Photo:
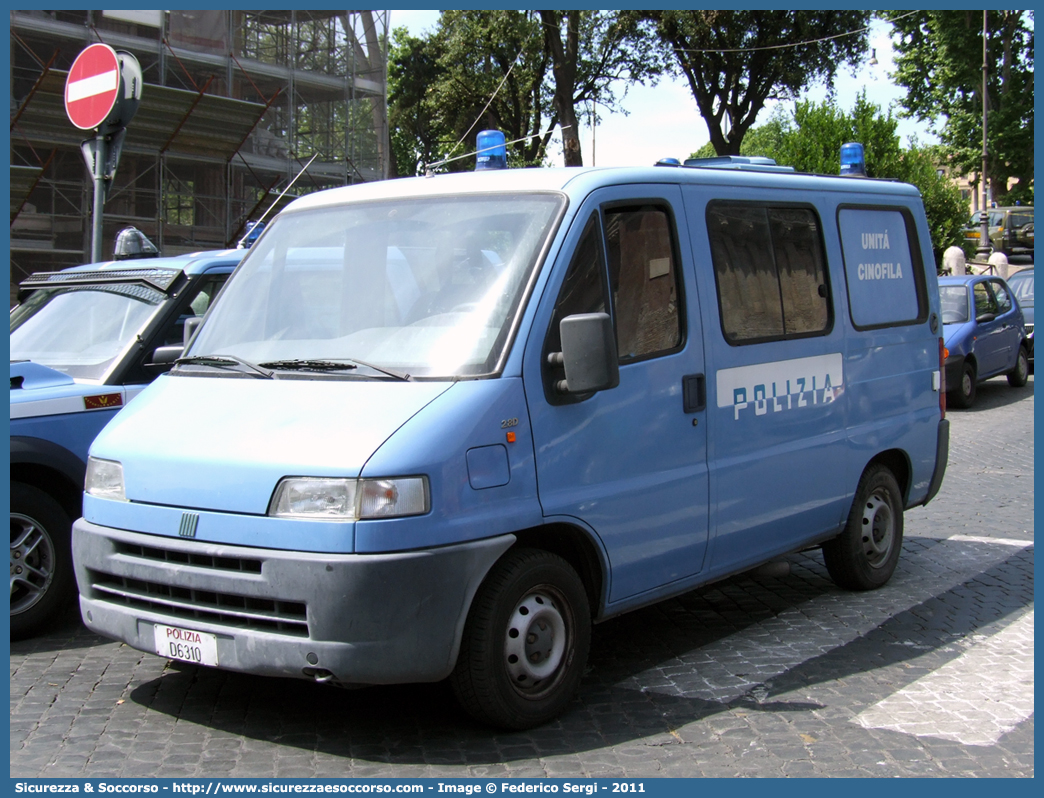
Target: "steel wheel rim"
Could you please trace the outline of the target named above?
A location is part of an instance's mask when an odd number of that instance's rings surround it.
[[[505,634],[504,662],[513,688],[524,697],[535,698],[545,693],[555,685],[563,670],[569,633],[565,617],[559,607],[562,602],[549,587],[543,586],[529,591],[516,605],[509,618]]]
[[[973,384],[970,372],[965,371],[962,378],[962,391],[965,396],[970,396]]]
[[[1020,350],[1017,360],[1017,365],[1016,365],[1018,380],[1024,380],[1028,375],[1028,358],[1024,350]]]
[[[861,546],[868,563],[873,568],[880,568],[886,563],[892,551],[895,539],[895,521],[892,508],[883,490],[877,490],[868,498],[863,508],[862,523]]]
[[[30,517],[12,512],[10,516],[11,521],[10,577],[11,615],[24,612],[37,604],[45,595],[53,579],[56,559],[53,543],[43,526]]]

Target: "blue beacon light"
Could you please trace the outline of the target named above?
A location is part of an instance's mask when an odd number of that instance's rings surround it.
[[[863,144],[851,142],[842,145],[840,152],[840,175],[866,176],[866,170]]]
[[[503,169],[507,167],[506,158],[506,146],[504,132],[497,130],[482,130],[477,136],[476,170]]]

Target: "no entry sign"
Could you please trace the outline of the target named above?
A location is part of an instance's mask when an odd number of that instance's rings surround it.
[[[112,113],[120,91],[120,65],[115,51],[109,45],[91,44],[78,55],[69,72],[65,89],[65,107],[70,120],[77,128],[88,130],[100,127]]]

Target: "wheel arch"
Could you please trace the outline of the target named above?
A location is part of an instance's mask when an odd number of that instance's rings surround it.
[[[10,441],[10,480],[32,486],[54,497],[72,519],[82,516],[82,496],[86,466],[76,455],[58,444],[42,439],[18,436],[11,436]]]
[[[911,486],[912,465],[909,456],[903,449],[889,449],[878,454],[868,462],[862,473],[875,464],[883,465],[889,469],[898,483],[905,508],[909,508],[909,493]]]
[[[593,617],[600,616],[604,607],[607,590],[607,567],[602,550],[594,541],[588,531],[575,525],[564,522],[554,522],[549,524],[516,532],[516,542],[512,548],[536,548],[558,555],[568,562],[577,573],[584,586]]]

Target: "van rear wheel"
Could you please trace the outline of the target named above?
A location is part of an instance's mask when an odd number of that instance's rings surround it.
[[[479,721],[507,729],[526,729],[541,725],[561,713],[574,696],[580,682],[590,646],[591,622],[589,606],[584,586],[571,566],[559,556],[533,548],[509,551],[490,571],[475,597],[464,630],[458,661],[450,679],[455,695],[465,710]]]
[[[895,570],[901,550],[903,534],[903,503],[898,483],[890,470],[881,464],[872,464],[864,472],[860,480],[845,529],[839,536],[823,545],[824,559],[830,576],[839,587],[851,590],[869,590],[885,585]]]

